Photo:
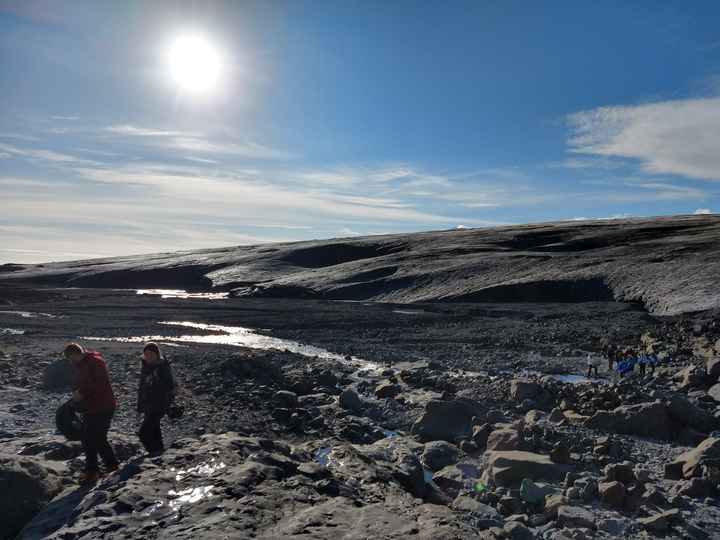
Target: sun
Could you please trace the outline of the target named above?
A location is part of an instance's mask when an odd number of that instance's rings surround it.
[[[217,86],[221,73],[222,64],[219,52],[207,39],[200,35],[184,35],[176,38],[170,45],[168,58],[170,74],[173,81],[181,90],[193,93],[207,93]]]

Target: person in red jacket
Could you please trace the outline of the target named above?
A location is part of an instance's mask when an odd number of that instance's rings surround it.
[[[75,378],[75,389],[73,395],[78,411],[83,414],[83,425],[82,444],[86,462],[80,481],[84,485],[93,484],[99,479],[100,473],[98,455],[101,457],[108,471],[112,472],[118,469],[118,461],[108,441],[107,436],[117,404],[112,389],[107,366],[101,354],[94,351],[86,351],[77,343],[70,343],[65,347],[64,354],[73,367]]]

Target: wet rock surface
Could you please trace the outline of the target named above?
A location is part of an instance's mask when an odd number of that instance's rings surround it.
[[[0,455],[0,483],[12,476],[32,498],[12,497],[1,504],[16,513],[0,513],[1,537],[40,538],[450,538],[720,538],[718,406],[710,391],[719,382],[706,368],[719,351],[720,328],[713,312],[659,319],[624,304],[423,305],[423,315],[395,313],[399,306],[340,302],[240,299],[202,300],[137,296],[133,291],[57,290],[37,303],[22,303],[15,295],[0,324],[26,333],[0,335]],[[104,353],[120,403],[109,437],[123,465],[88,490],[76,484],[83,462],[80,447],[53,434],[53,410],[69,397],[59,353],[67,340],[78,340]],[[82,338],[157,338],[174,365],[187,415],[178,421],[162,420],[168,451],[155,459],[144,454],[135,435],[138,425],[133,409],[142,340],[94,341]],[[602,367],[596,380],[583,379],[586,354],[600,354],[601,340],[610,336],[629,347],[651,344],[664,360],[653,373],[618,376]],[[234,336],[248,341],[228,344],[222,340]],[[267,336],[275,348],[261,348]],[[304,348],[283,339],[315,346]]]

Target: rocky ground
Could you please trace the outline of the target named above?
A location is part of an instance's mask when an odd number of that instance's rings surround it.
[[[634,305],[611,302],[547,304],[384,304],[334,301],[233,298],[218,300],[162,298],[136,295],[133,291],[87,289],[25,290],[12,285],[4,290],[0,319],[0,537],[6,538],[511,538],[720,538],[718,484],[720,477],[720,324],[714,311],[658,319]],[[79,340],[105,354],[120,404],[110,437],[124,465],[91,489],[79,489],[75,479],[83,464],[79,447],[54,434],[53,410],[68,397],[67,372],[58,354],[67,340]],[[181,383],[186,417],[163,425],[170,449],[160,458],[145,458],[134,435],[138,423],[133,410],[141,343],[130,341],[94,341],[86,338],[154,338],[162,342]],[[597,354],[605,338],[627,346],[651,342],[665,360],[653,374],[618,379],[602,367],[596,380],[568,384],[562,376],[584,374],[586,354]],[[228,334],[220,329],[161,325],[164,320],[256,329],[259,335],[321,347],[339,355],[288,345],[293,350],[263,349],[264,340],[237,346],[220,343]]]

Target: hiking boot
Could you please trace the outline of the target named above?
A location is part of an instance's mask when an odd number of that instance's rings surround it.
[[[99,471],[85,471],[80,475],[79,482],[81,486],[89,486],[93,485],[99,481],[100,475]]]

